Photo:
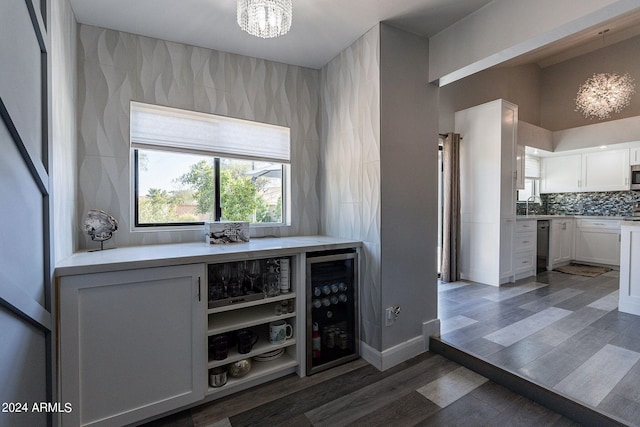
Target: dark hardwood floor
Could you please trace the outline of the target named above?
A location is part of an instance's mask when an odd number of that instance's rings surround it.
[[[467,282],[439,284],[439,317],[442,323],[442,340],[476,356],[632,425],[640,425],[640,317],[617,312],[618,272],[613,271],[594,278],[547,272],[530,279],[499,288]],[[361,359],[306,378],[293,375],[151,422],[147,426],[357,426],[471,426],[490,425],[523,426],[577,425],[572,421],[485,378],[439,355],[428,352],[381,373]]]
[[[241,426],[413,426],[478,426],[482,425],[533,426],[571,426],[576,424],[562,416],[508,390],[453,362],[433,353],[426,353],[388,370],[381,372],[361,359],[306,378],[292,375],[147,424],[147,427],[178,426],[236,427]]]

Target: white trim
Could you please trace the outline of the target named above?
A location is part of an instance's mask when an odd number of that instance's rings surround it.
[[[429,338],[432,336],[436,337],[440,337],[441,333],[441,323],[439,318],[437,318],[423,323],[423,336],[425,340],[425,350],[428,351],[429,349]]]
[[[361,357],[378,369],[382,371],[390,368],[427,351],[429,347],[429,337],[440,335],[440,319],[433,319],[422,324],[422,335],[413,338],[382,351],[377,350],[362,341],[360,343]]]

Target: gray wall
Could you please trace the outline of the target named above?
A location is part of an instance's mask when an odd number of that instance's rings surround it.
[[[437,317],[436,267],[437,179],[437,88],[427,85],[424,80],[427,70],[428,44],[427,40],[380,23],[340,54],[321,70],[322,110],[322,232],[333,236],[359,239],[364,242],[361,310],[363,341],[375,350],[381,351],[423,335],[422,324]],[[398,304],[403,312],[394,326],[384,327],[383,309]]]
[[[284,228],[265,227],[252,230],[253,236],[317,234],[320,210],[317,186],[319,161],[319,134],[317,127],[319,100],[319,71],[114,31],[81,24],[79,31],[78,67],[78,214],[81,221],[88,210],[95,208],[105,210],[118,219],[120,227],[110,245],[122,246],[202,240],[202,231],[131,232],[131,203],[129,129],[129,101],[133,100],[287,126],[291,128],[292,154],[292,226]],[[82,232],[78,239],[78,248],[96,247],[94,243]]]
[[[380,213],[380,64],[380,26],[376,25],[358,40],[338,55],[321,70],[322,139],[321,166],[322,233],[332,236],[362,240],[364,244],[361,262],[362,266],[361,290],[362,340],[375,349],[381,350],[381,294],[380,271],[381,258],[380,235],[381,220]]]
[[[588,119],[575,110],[575,99],[578,88],[584,81],[595,73],[608,72],[629,73],[636,83],[636,92],[632,97],[630,106],[618,114],[613,115],[608,121],[640,115],[640,61],[640,36],[638,36],[593,52],[544,68],[541,73],[540,112],[540,126],[553,131],[598,123],[604,120]]]
[[[519,119],[534,124],[538,125],[540,121],[540,113],[541,79],[540,68],[534,64],[513,67],[496,67],[475,74],[440,88],[439,117],[439,133],[446,133],[454,130],[454,113],[458,111],[498,99],[504,99],[519,106]]]
[[[382,328],[382,349],[388,349],[423,334],[423,323],[437,318],[437,281],[436,260],[437,226],[438,88],[425,83],[424,77],[428,71],[428,40],[386,25],[381,25],[380,50],[381,110],[380,115],[381,181],[381,255],[382,311],[392,305],[400,305],[401,313],[395,324]]]

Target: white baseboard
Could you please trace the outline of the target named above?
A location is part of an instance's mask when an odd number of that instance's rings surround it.
[[[381,371],[388,369],[416,356],[428,350],[429,340],[429,336],[439,336],[440,332],[440,323],[439,319],[434,319],[424,323],[422,328],[423,334],[415,337],[382,351],[377,350],[363,342],[360,343],[361,357]]]
[[[441,333],[441,328],[440,319],[437,318],[423,323],[423,335],[425,342],[425,350],[428,351],[429,349],[429,337],[433,336],[436,337],[440,337]]]

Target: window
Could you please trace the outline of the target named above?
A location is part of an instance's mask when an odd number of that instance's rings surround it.
[[[524,202],[533,200],[532,197],[537,197],[539,202],[540,190],[540,158],[527,153],[525,156],[525,171],[524,190],[518,190],[517,200],[520,202]]]
[[[281,225],[287,222],[286,202],[289,189],[289,128],[188,111],[132,102],[131,107],[131,146],[133,161],[134,225],[140,227],[193,226],[216,220],[243,221],[265,225]]]

